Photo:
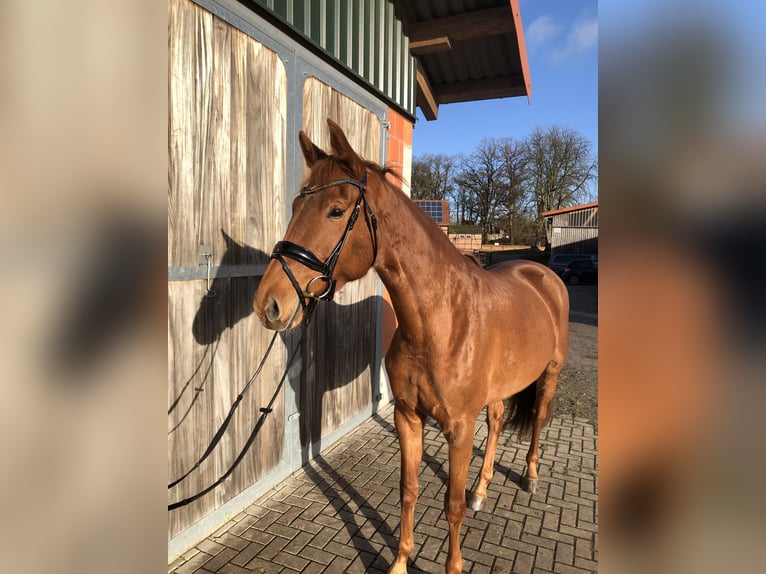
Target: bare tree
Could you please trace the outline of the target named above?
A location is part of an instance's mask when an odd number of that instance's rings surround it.
[[[544,221],[541,213],[574,205],[587,199],[589,182],[596,179],[598,165],[592,155],[590,142],[571,128],[557,126],[553,126],[544,131],[539,128],[533,131],[525,140],[524,145],[526,157],[525,163],[526,183],[528,190],[528,199],[536,220],[538,238],[544,235]]]
[[[597,180],[597,161],[592,155],[590,142],[571,128],[553,126],[545,130],[538,128],[521,142],[512,138],[484,139],[470,155],[423,154],[413,160],[411,190],[413,199],[449,199],[451,204],[451,220],[459,224],[474,224],[482,227],[484,238],[494,230],[507,230],[512,242],[535,242],[545,234],[543,212],[573,205],[588,199],[589,185]]]
[[[495,139],[484,139],[472,154],[465,157],[460,166],[460,172],[456,179],[457,185],[468,193],[470,199],[468,205],[469,213],[475,217],[475,223],[483,228],[484,239],[491,232],[494,221],[503,202],[503,197],[507,190],[503,165],[503,157],[500,146]]]
[[[411,197],[415,199],[431,199],[440,200],[448,198],[454,187],[454,178],[457,164],[455,156],[443,154],[423,154],[414,159],[412,164]]]
[[[503,138],[498,142],[501,159],[501,170],[503,174],[505,189],[499,198],[498,204],[501,212],[497,215],[507,223],[508,233],[511,243],[515,242],[519,235],[514,233],[515,227],[518,228],[521,222],[518,217],[523,216],[523,204],[526,193],[526,165],[527,157],[523,142],[510,138]],[[504,223],[501,227],[505,227]]]
[[[461,174],[460,170],[465,160],[465,156],[461,154],[454,157],[456,164],[455,172],[452,189],[449,197],[451,208],[451,220],[458,225],[471,225],[475,223],[475,216],[473,212],[473,207],[474,203],[471,193],[460,183],[459,179]]]

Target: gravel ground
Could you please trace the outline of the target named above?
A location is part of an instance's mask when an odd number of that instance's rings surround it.
[[[570,297],[570,335],[567,359],[558,380],[558,385],[554,401],[555,409],[554,414],[586,418],[597,428],[597,379],[598,342],[597,331],[597,311],[598,289],[597,285],[568,286]]]

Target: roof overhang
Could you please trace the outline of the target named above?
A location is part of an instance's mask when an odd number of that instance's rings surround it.
[[[564,213],[577,211],[591,208],[598,207],[598,201],[563,208],[555,210],[546,211],[541,214],[544,217],[548,217]]]
[[[434,0],[412,2],[393,0],[409,41],[410,52],[417,60],[417,92],[416,101],[427,120],[437,119],[439,105],[460,102],[519,96],[531,96],[531,84],[519,4],[519,0],[468,0],[447,3]]]

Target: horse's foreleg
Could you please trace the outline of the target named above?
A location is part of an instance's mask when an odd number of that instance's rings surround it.
[[[445,511],[449,526],[449,545],[446,568],[447,574],[457,574],[461,572],[463,563],[460,548],[460,540],[461,528],[466,512],[466,483],[473,442],[473,423],[475,419],[470,419],[471,424],[463,422],[455,424],[447,435],[449,446],[449,480],[445,503]]]
[[[502,401],[498,401],[487,406],[487,415],[488,433],[487,444],[482,467],[478,484],[474,491],[471,500],[471,509],[475,511],[480,511],[484,506],[487,496],[487,486],[493,477],[494,471],[494,460],[500,433],[502,429],[502,421],[504,410],[504,406]]]
[[[407,570],[407,560],[414,546],[414,508],[417,500],[419,487],[418,480],[418,470],[422,459],[423,447],[423,419],[415,411],[396,403],[394,417],[400,445],[401,457],[401,468],[400,491],[401,504],[400,537],[397,555],[389,570],[389,574],[405,574]]]
[[[557,384],[557,378],[561,368],[561,362],[552,361],[537,382],[535,405],[535,414],[530,447],[526,457],[527,463],[526,489],[534,495],[537,491],[538,482],[539,442],[541,431],[549,416],[549,409],[554,396]]]

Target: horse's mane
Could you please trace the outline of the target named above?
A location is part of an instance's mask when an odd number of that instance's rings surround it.
[[[376,172],[383,177],[390,175],[394,178],[397,182],[402,183],[403,179],[402,175],[395,165],[391,163],[386,163],[383,167],[372,161],[365,161],[365,166],[370,169]]]

